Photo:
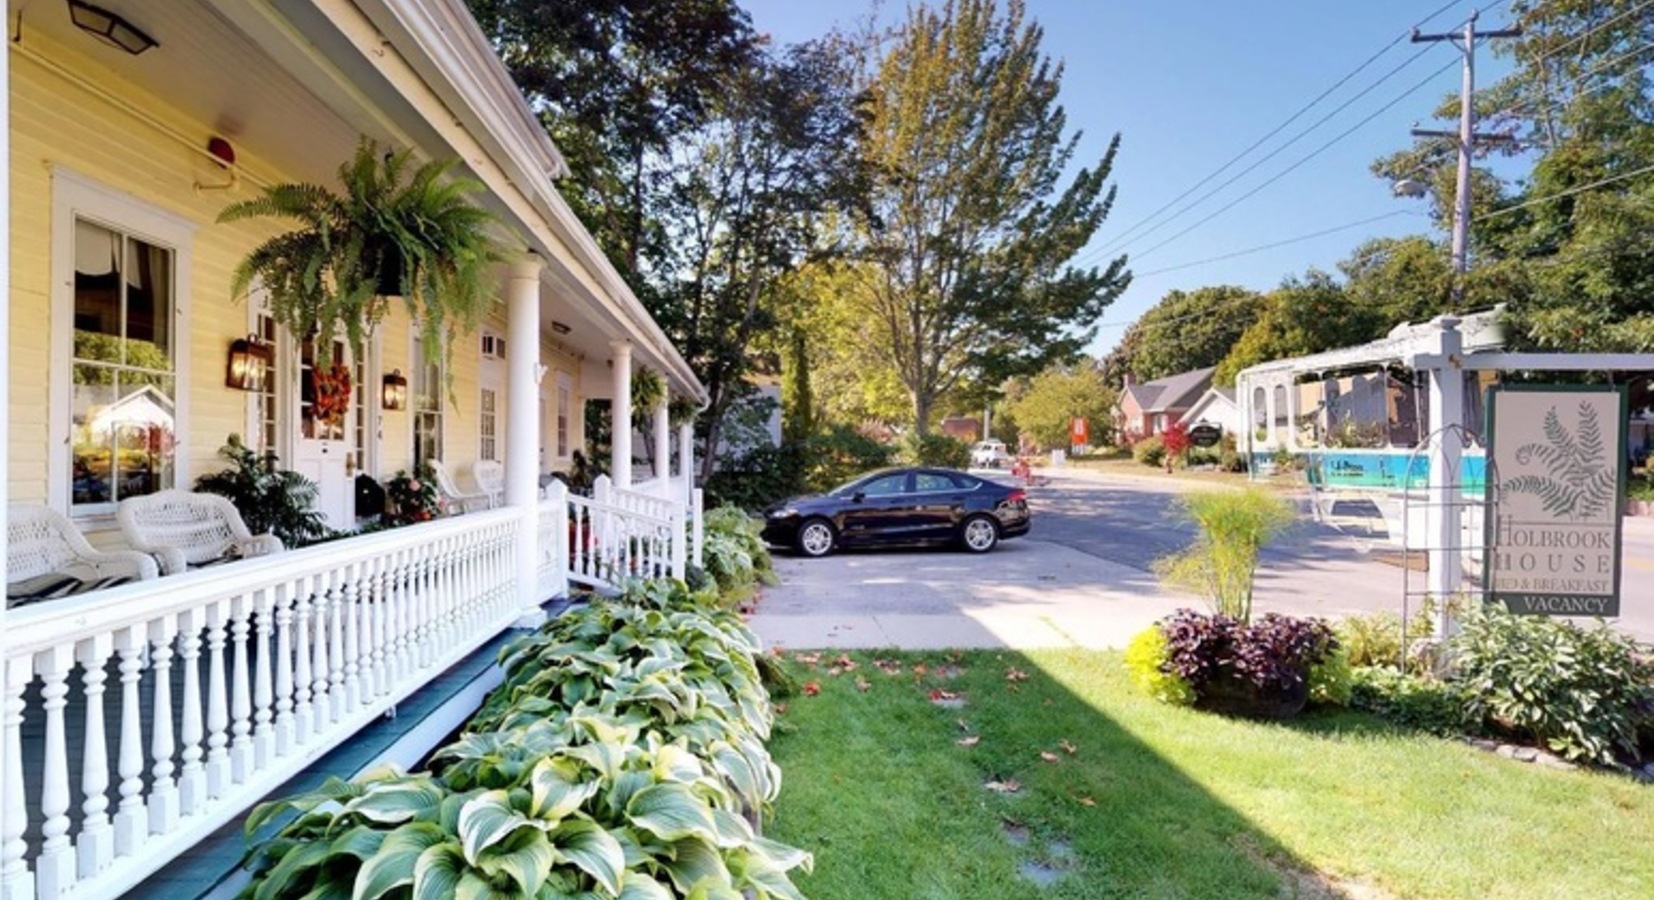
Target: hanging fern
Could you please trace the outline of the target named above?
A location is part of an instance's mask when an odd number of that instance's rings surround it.
[[[269,292],[272,315],[292,335],[314,335],[322,363],[328,363],[334,337],[343,334],[358,351],[389,309],[390,296],[400,293],[412,318],[420,322],[422,355],[431,362],[444,360],[459,335],[475,329],[486,309],[490,294],[486,268],[501,257],[488,231],[498,220],[470,200],[481,185],[473,179],[449,177],[458,160],[441,160],[413,167],[410,150],[384,153],[376,142],[363,137],[354,156],[337,170],[343,193],[315,184],[280,184],[267,188],[261,196],[227,206],[217,217],[221,223],[271,217],[296,221],[299,227],[265,241],[248,254],[233,272],[232,295],[243,298],[257,281]]]
[[[1513,458],[1520,464],[1527,465],[1537,460],[1546,470],[1545,475],[1529,474],[1514,477],[1504,483],[1504,490],[1537,497],[1547,515],[1567,516],[1576,520],[1598,516],[1617,499],[1617,474],[1609,463],[1596,408],[1587,400],[1579,404],[1577,432],[1570,432],[1561,422],[1555,406],[1548,410],[1542,423],[1547,443],[1530,443],[1518,448]]]

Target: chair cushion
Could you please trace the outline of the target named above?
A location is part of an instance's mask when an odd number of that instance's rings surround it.
[[[134,580],[129,576],[110,576],[85,580],[61,573],[49,573],[7,584],[7,608],[22,606],[41,601],[58,599],[116,586]]]

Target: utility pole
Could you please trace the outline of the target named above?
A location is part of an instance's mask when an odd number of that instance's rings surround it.
[[[1459,46],[1463,55],[1460,124],[1457,132],[1413,128],[1411,134],[1416,137],[1456,138],[1458,145],[1458,163],[1451,249],[1453,273],[1452,297],[1456,310],[1463,298],[1464,275],[1468,270],[1468,237],[1471,209],[1471,163],[1475,142],[1507,142],[1512,140],[1508,135],[1478,134],[1474,131],[1474,111],[1473,106],[1475,41],[1480,38],[1506,38],[1520,36],[1520,28],[1499,29],[1479,32],[1474,29],[1478,14],[1473,10],[1459,33],[1422,34],[1415,28],[1411,36],[1412,43],[1450,41]]]

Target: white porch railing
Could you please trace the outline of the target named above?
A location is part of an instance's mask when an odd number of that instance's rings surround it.
[[[684,578],[687,564],[686,505],[641,491],[615,488],[605,475],[594,481],[592,498],[570,495],[559,481],[549,486],[540,513],[540,559],[537,567],[542,591],[575,582],[597,589],[618,589],[627,578]]]
[[[0,896],[7,898],[108,898],[125,891],[224,823],[245,813],[251,804],[511,624],[521,612],[513,582],[519,510],[498,510],[391,531],[14,610],[7,615],[0,734],[5,743],[4,808],[0,810]]]

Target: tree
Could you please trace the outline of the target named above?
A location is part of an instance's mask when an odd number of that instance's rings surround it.
[[[1263,311],[1262,294],[1237,286],[1211,286],[1190,291],[1172,290],[1128,328],[1118,346],[1106,356],[1101,366],[1107,384],[1117,388],[1122,386],[1127,373],[1142,381],[1150,381],[1187,371],[1218,365],[1245,331],[1257,320]]]
[[[1654,165],[1654,110],[1650,66],[1654,61],[1654,21],[1640,0],[1529,0],[1512,5],[1523,33],[1518,39],[1494,43],[1494,52],[1514,58],[1511,73],[1480,90],[1474,99],[1481,130],[1509,134],[1515,142],[1478,145],[1484,154],[1539,154],[1528,178],[1508,184],[1485,166],[1475,171],[1471,230],[1472,276],[1466,286],[1508,301],[1513,344],[1555,350],[1654,350],[1654,260],[1645,238],[1654,227],[1654,174],[1643,171]],[[1450,225],[1455,150],[1451,142],[1425,141],[1374,163],[1375,173],[1387,178],[1423,171],[1431,174],[1433,208],[1438,225]],[[1442,117],[1457,116],[1456,94],[1436,111]]]
[[[712,120],[681,142],[662,214],[675,249],[668,259],[671,282],[660,289],[678,314],[665,325],[709,392],[708,410],[701,423],[707,448],[718,448],[723,417],[747,375],[757,369],[753,342],[777,325],[776,305],[800,299],[786,282],[820,246],[822,216],[843,201],[856,170],[851,154],[859,125],[844,54],[833,38],[757,57],[751,67],[730,81]],[[708,477],[716,460],[712,451],[701,455]]]
[[[1019,386],[1007,392],[1011,396],[1002,404],[1022,433],[1031,437],[1040,448],[1068,447],[1071,423],[1074,418],[1084,418],[1088,423],[1093,446],[1104,446],[1111,442],[1112,416],[1116,395],[1104,382],[1096,367],[1087,361],[1077,365],[1053,367],[1035,376],[1024,386]]]
[[[1057,99],[1063,68],[1040,53],[1041,28],[1026,21],[1022,0],[949,0],[940,9],[914,6],[880,58],[866,93],[867,132],[859,147],[870,181],[858,235],[862,277],[854,289],[869,342],[897,377],[910,399],[913,428],[926,434],[940,399],[968,382],[995,384],[1012,375],[1034,373],[1053,360],[1073,359],[1095,332],[1088,326],[1129,282],[1122,256],[1101,271],[1069,265],[1106,216],[1115,192],[1104,189],[1119,142],[1117,135],[1096,165],[1082,169],[1059,191],[1080,135],[1065,136],[1066,116]]]
[[[1265,361],[1293,357],[1363,343],[1377,337],[1388,327],[1382,311],[1364,309],[1350,302],[1342,286],[1327,273],[1312,269],[1303,276],[1289,278],[1277,289],[1265,297],[1265,312],[1239,339],[1214,372],[1214,384],[1233,385],[1240,370]]]
[[[731,0],[469,0],[471,10],[521,89],[537,109],[574,175],[563,193],[636,292],[648,302],[652,297],[644,263],[667,249],[666,236],[655,214],[671,150],[683,136],[704,125],[719,98],[727,95],[728,79],[748,67],[758,42],[746,14]]]

